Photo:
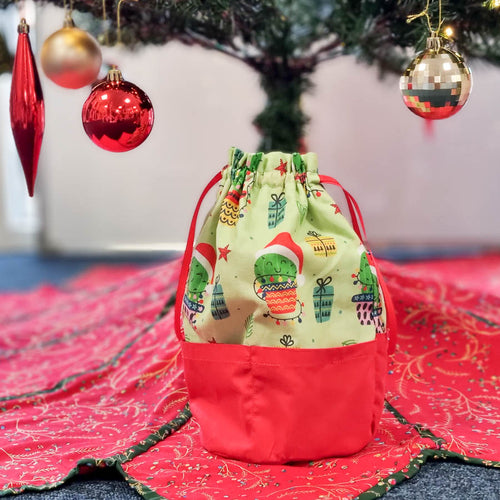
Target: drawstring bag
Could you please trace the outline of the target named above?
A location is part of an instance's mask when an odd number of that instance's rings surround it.
[[[352,196],[344,190],[352,221],[352,227],[323,186],[326,182],[342,187],[335,179],[318,175],[316,154],[248,153],[232,148],[228,164],[209,183],[198,203],[192,223],[182,267],[176,305],[176,332],[181,342],[191,409],[200,426],[202,443],[207,450],[228,457],[255,463],[282,463],[353,454],[361,449],[373,438],[383,406],[389,327],[394,325],[389,295],[373,257],[363,242],[364,228],[358,205]],[[215,204],[209,213],[194,245],[197,216],[203,199],[213,185],[220,186]]]

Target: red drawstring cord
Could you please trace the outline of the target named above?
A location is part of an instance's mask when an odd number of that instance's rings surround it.
[[[191,223],[181,268],[178,287],[176,296],[175,313],[174,324],[175,332],[179,340],[184,340],[184,336],[181,321],[181,312],[184,294],[185,285],[188,277],[190,264],[192,256],[194,243],[196,232],[197,219],[203,200],[212,187],[218,183],[222,178],[221,172],[218,172],[207,185],[199,198]]]
[[[386,331],[389,342],[388,350],[390,354],[395,352],[397,333],[397,323],[394,306],[393,302],[386,283],[380,270],[377,262],[371,252],[367,251],[368,262],[376,268],[378,279],[384,299],[386,312]],[[361,211],[358,204],[352,195],[335,179],[329,176],[319,175],[321,184],[332,184],[338,186],[343,192],[347,202],[352,222],[352,226],[362,243],[366,248],[366,231]]]
[[[328,176],[320,175],[319,177],[321,184],[332,184],[337,186],[341,188],[347,201],[351,219],[353,228],[360,239],[363,243],[366,239],[366,232],[363,219],[361,213],[359,206],[353,196],[346,190],[343,187],[337,180],[333,178]]]
[[[202,203],[207,194],[211,189],[215,185],[222,179],[222,175],[219,171],[207,185],[201,195],[196,206],[191,223],[181,268],[176,298],[174,323],[176,335],[180,340],[184,340],[181,322],[181,312],[184,294],[184,289],[188,276],[193,250],[196,231],[197,220]],[[380,271],[378,265],[371,252],[367,252],[369,262],[375,267],[383,295],[386,309],[387,323],[387,333],[389,341],[389,353],[393,353],[395,349],[396,337],[396,318],[393,303],[386,284]],[[366,232],[361,212],[358,204],[352,195],[335,179],[330,176],[320,176],[320,182],[324,184],[332,184],[341,188],[346,198],[352,222],[353,228],[363,244],[366,239]]]

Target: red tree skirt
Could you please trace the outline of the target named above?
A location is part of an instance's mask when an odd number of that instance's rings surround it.
[[[256,465],[215,457],[200,447],[198,426],[185,407],[187,398],[178,346],[173,330],[173,311],[157,319],[165,301],[175,293],[179,262],[140,272],[95,270],[73,282],[71,289],[41,288],[31,293],[3,295],[0,302],[0,381],[0,430],[0,494],[56,487],[70,477],[91,467],[116,466],[134,488],[146,498],[266,499],[373,498],[414,474],[428,457],[457,457],[469,462],[500,467],[500,399],[499,395],[500,337],[500,256],[489,257],[399,266],[386,263],[381,266],[394,297],[400,326],[399,347],[391,363],[386,407],[376,439],[356,456],[281,466]],[[315,419],[312,414],[310,422],[304,422],[304,434]]]

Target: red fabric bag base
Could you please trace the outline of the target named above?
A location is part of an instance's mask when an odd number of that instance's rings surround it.
[[[201,425],[201,442],[206,449],[220,455],[256,463],[279,463],[319,459],[324,457],[350,455],[362,449],[373,437],[382,411],[387,342],[385,335],[378,335],[376,340],[355,345],[325,349],[292,349],[226,344],[182,343],[185,374],[187,380],[191,410]]]

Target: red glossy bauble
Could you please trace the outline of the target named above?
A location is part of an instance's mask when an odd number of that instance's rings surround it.
[[[154,112],[152,104],[148,96],[138,87],[130,82],[124,81],[119,70],[111,69],[108,73],[107,79],[95,86],[84,104],[82,111],[82,120],[85,131],[91,140],[98,146],[108,151],[115,152],[123,152],[131,150],[139,146],[149,135],[152,129],[154,121]]]
[[[44,114],[44,103],[42,91],[35,61],[29,39],[29,27],[23,18],[18,27],[19,36],[13,68],[10,101],[10,117],[13,134],[26,179],[29,195],[33,197],[40,151],[44,130],[45,119]]]

